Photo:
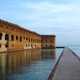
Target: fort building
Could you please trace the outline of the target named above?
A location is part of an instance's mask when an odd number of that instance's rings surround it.
[[[54,48],[55,46],[55,35],[41,35],[33,31],[31,31],[27,29],[25,29],[20,26],[7,21],[3,20],[0,19],[0,52],[3,51],[11,50],[15,50],[18,49],[16,50],[26,49],[41,48]]]
[[[41,47],[44,48],[55,48],[55,35],[41,35]]]

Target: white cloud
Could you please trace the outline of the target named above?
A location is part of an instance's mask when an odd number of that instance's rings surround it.
[[[63,40],[66,41],[64,40],[68,38],[66,38],[65,37],[66,36],[69,38],[73,36],[71,35],[79,35],[80,31],[79,33],[80,29],[80,5],[78,3],[74,4],[76,3],[63,4],[57,3],[59,4],[45,2],[41,1],[43,2],[38,3],[24,2],[26,3],[22,2],[17,6],[17,4],[15,8],[15,5],[12,5],[12,8],[11,5],[5,8],[6,9],[0,9],[3,11],[0,11],[0,15],[4,15],[3,16],[8,18],[6,19],[14,20],[14,21],[19,23],[19,24],[27,26],[27,25],[31,27],[28,27],[35,31],[42,33],[51,33],[53,32],[57,34],[58,36],[59,37],[58,41],[60,38],[59,36],[65,36],[62,38],[61,38],[62,40],[63,42]],[[46,30],[46,31],[43,30],[47,29]],[[73,37],[72,39],[74,39]],[[68,36],[69,34],[69,37]]]
[[[45,22],[43,23],[48,22],[52,23],[50,22],[54,23],[56,22],[59,23],[63,23],[67,22],[65,23],[70,22],[68,23],[72,22],[70,23],[75,22],[79,22],[80,17],[79,19],[80,16],[79,17],[80,10],[80,6],[79,5],[69,4],[53,4],[49,3],[45,2],[47,3],[36,3],[38,4],[30,3],[26,3],[22,4],[22,7],[26,9],[25,15],[21,17],[24,19],[28,19],[33,21],[34,22],[38,23],[39,21],[39,23],[42,22],[40,23]],[[29,10],[33,12],[29,13],[27,12],[27,8],[31,9]],[[77,20],[78,18],[78,21],[75,20]]]
[[[78,4],[57,4],[45,2],[41,2],[43,3],[36,3],[38,4],[34,3],[22,3],[22,5],[21,6],[26,9],[27,8],[32,9],[32,11],[37,12],[41,12],[39,13],[44,12],[48,12],[52,13],[50,12],[55,13],[66,12],[79,11],[80,9],[80,5]]]

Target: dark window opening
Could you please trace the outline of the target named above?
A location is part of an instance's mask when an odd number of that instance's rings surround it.
[[[25,39],[28,40],[28,38]]]
[[[1,45],[0,43],[0,47],[1,49]]]
[[[13,41],[14,40],[14,36],[12,34],[11,36],[11,40]]]
[[[30,38],[29,41],[30,43]]]
[[[25,41],[25,36],[24,39]]]
[[[8,29],[8,25],[6,28]]]
[[[51,48],[53,48],[53,45],[50,45]]]
[[[46,42],[48,41],[46,40],[45,40]]]
[[[9,35],[7,33],[5,36],[5,40],[9,40]]]
[[[47,47],[48,47],[47,43],[46,46]]]
[[[20,37],[20,42],[22,42],[22,37]]]
[[[0,40],[2,40],[2,33],[0,33]]]
[[[18,40],[18,36],[16,36],[16,40]]]
[[[6,44],[5,46],[7,49],[8,45],[8,44]]]

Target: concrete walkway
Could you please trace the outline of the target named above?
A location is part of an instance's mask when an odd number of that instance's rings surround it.
[[[71,49],[65,48],[62,56],[56,69],[52,80],[80,80],[80,59],[79,61],[78,57],[74,56],[76,55],[70,50]]]

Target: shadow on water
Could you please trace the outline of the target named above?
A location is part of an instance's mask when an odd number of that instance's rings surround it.
[[[0,80],[46,80],[48,76],[51,71],[52,67],[53,69],[53,64],[55,63],[56,55],[56,50],[54,49],[32,49],[30,50],[26,50],[16,51],[12,51],[5,53],[0,53]],[[39,75],[42,75],[42,78],[40,78],[41,76]]]

